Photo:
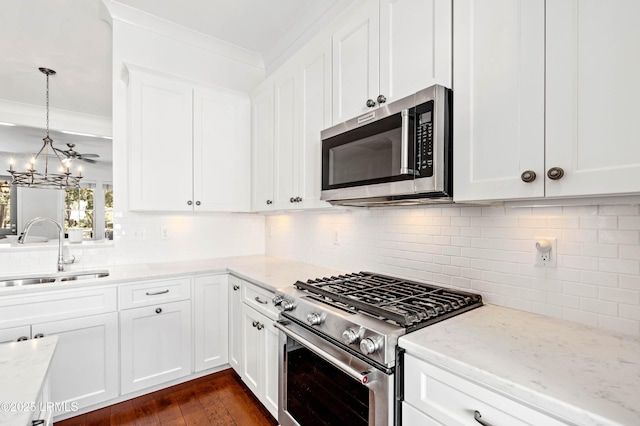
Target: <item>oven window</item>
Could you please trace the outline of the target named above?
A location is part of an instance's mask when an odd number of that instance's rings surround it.
[[[390,177],[399,174],[401,159],[401,132],[397,129],[389,131],[332,148],[329,152],[329,185],[335,185]]]
[[[367,426],[369,422],[370,390],[335,367],[305,348],[299,346],[287,353],[287,410],[294,419],[301,425],[348,425],[353,426],[360,425]]]

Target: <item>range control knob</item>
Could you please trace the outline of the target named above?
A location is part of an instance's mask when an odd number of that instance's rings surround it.
[[[314,326],[315,325],[320,325],[323,321],[323,320],[320,314],[316,312],[312,312],[307,315],[307,321],[310,325]]]
[[[283,311],[291,311],[295,309],[295,305],[293,301],[288,299],[284,299],[279,305]]]
[[[359,336],[357,332],[350,328],[350,329],[345,330],[342,334],[342,338],[345,344],[349,345],[355,343],[359,340]]]
[[[377,342],[370,338],[364,338],[360,343],[360,349],[363,354],[368,355],[375,353],[380,347],[381,346]]]
[[[277,296],[273,297],[272,301],[275,306],[279,306],[280,305],[285,301],[284,297],[281,295],[275,295]]]

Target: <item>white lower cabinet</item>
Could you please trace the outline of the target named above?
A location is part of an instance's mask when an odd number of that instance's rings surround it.
[[[118,397],[118,315],[116,311],[116,288],[103,289],[48,291],[29,295],[7,296],[0,299],[0,341],[35,338],[58,335],[58,344],[49,370],[50,384],[50,400],[57,403],[59,407],[79,410]],[[65,414],[56,411],[54,415]]]
[[[410,405],[408,410],[403,411],[403,426],[413,426],[417,424],[457,426],[476,424],[474,414],[478,411],[482,420],[492,425],[524,426],[529,425],[559,426],[567,424],[556,418],[521,401],[513,399],[489,389],[476,382],[467,379],[410,355],[405,354],[404,397],[403,409]],[[420,419],[417,423],[414,419]]]
[[[52,401],[62,403],[77,403],[78,410],[118,396],[118,319],[117,312],[32,325],[32,336],[58,336],[58,345],[50,367],[51,393]],[[62,413],[55,411],[54,416]]]
[[[194,317],[194,371],[198,372],[223,365],[228,362],[229,350],[229,339],[228,316],[229,309],[228,298],[228,274],[198,277],[194,278],[194,295],[193,299]]]
[[[243,353],[241,367],[243,381],[273,416],[277,419],[278,407],[278,330],[272,325],[277,316],[275,308],[270,302],[273,296],[270,292],[247,283],[243,282],[241,314],[242,312],[241,327]]]
[[[243,282],[238,278],[229,274],[229,311],[228,315],[229,320],[228,324],[229,342],[229,350],[228,361],[231,367],[242,377],[242,371],[241,367],[242,361],[242,352],[243,348],[242,343],[241,323],[242,319],[242,313],[241,308],[242,304],[241,293]]]
[[[125,394],[146,388],[188,375],[192,372],[191,361],[191,304],[189,300],[175,302],[160,303],[138,308],[120,311],[121,365],[121,394]]]

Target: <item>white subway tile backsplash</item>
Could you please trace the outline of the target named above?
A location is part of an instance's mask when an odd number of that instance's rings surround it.
[[[273,237],[266,237],[266,253],[344,270],[367,269],[481,292],[486,302],[530,311],[617,331],[640,335],[640,208],[636,205],[547,207],[543,208],[506,208],[501,206],[469,207],[457,205],[453,206],[343,210],[339,213],[308,212],[292,215],[266,217],[267,229],[271,226],[275,229]],[[557,268],[534,267],[535,241],[537,237],[557,238]],[[340,245],[333,245],[333,231],[340,230]]]

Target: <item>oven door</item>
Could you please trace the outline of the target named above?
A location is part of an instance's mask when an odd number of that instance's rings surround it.
[[[415,137],[414,108],[408,108],[390,114],[364,125],[356,121],[371,114],[384,114],[383,110],[377,110],[355,120],[358,127],[333,135],[332,129],[323,131],[322,150],[322,187],[321,198],[325,200],[405,194],[415,193],[414,185],[415,173]],[[350,122],[342,124],[348,128]]]
[[[283,426],[312,425],[393,426],[394,375],[383,372],[310,331],[295,323],[284,320],[274,324],[280,330],[279,361],[279,410],[278,421]]]

